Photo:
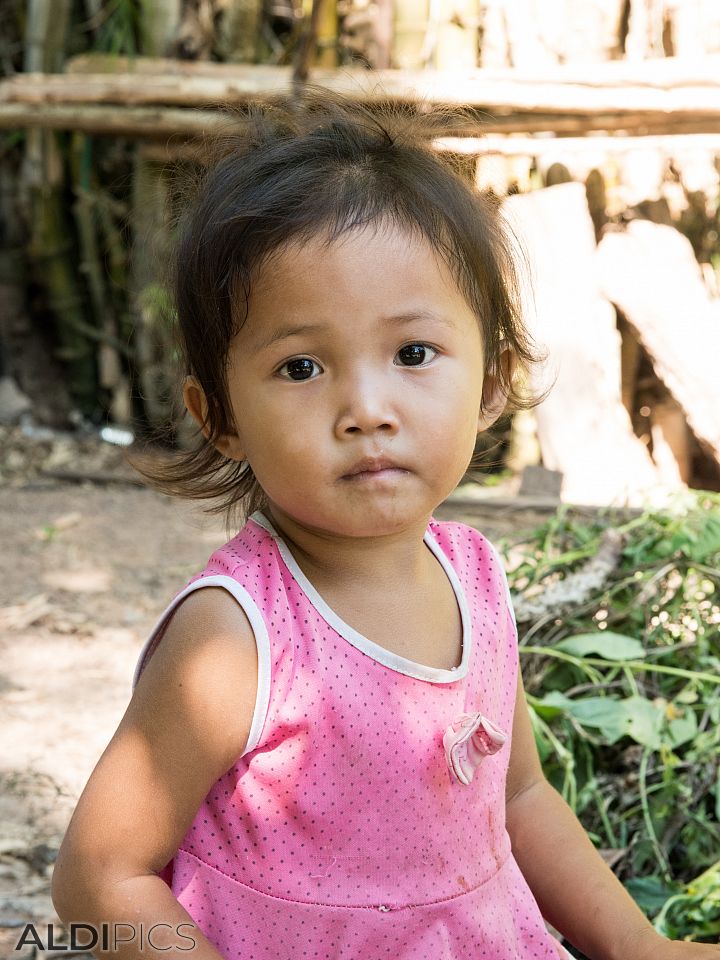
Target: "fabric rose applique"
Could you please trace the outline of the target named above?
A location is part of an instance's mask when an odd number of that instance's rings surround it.
[[[478,711],[471,714],[465,713],[458,716],[447,728],[443,736],[443,744],[450,772],[462,785],[470,785],[477,768],[484,757],[494,754],[503,746],[507,739],[507,735]]]

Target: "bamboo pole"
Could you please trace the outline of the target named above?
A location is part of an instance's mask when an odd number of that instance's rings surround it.
[[[385,99],[408,104],[421,98],[430,103],[461,104],[476,112],[478,124],[464,123],[458,131],[466,135],[497,132],[556,132],[567,136],[594,131],[620,131],[640,135],[711,132],[720,129],[720,80],[673,85],[651,73],[654,81],[620,88],[612,78],[589,82],[518,79],[476,70],[451,73],[392,71],[317,71],[312,76],[316,82],[370,104]],[[232,105],[243,107],[258,94],[288,93],[292,88],[291,68],[235,66],[232,74],[161,76],[141,72],[111,76],[100,74],[20,75],[0,83],[0,127],[39,126],[142,136],[166,136],[169,132],[193,137],[224,122],[217,108]]]
[[[73,245],[65,218],[63,161],[55,136],[49,128],[28,130],[21,174],[21,189],[31,230],[28,247],[32,270],[39,286],[46,291],[47,301],[55,321],[58,344],[55,355],[64,362],[69,375],[71,393],[82,413],[91,413],[96,403],[96,373],[93,346],[86,334],[85,305],[83,294],[76,275]],[[29,69],[57,69],[63,62],[65,40],[70,13],[70,0],[28,0],[25,66]]]
[[[432,141],[434,148],[441,152],[462,153],[470,155],[485,154],[498,154],[511,157],[516,156],[542,157],[559,153],[598,156],[610,153],[623,153],[638,150],[638,137],[617,135],[607,136],[595,135],[587,137],[532,137],[511,134],[498,136],[472,137],[440,137]],[[642,138],[642,149],[665,151],[671,154],[672,150],[694,148],[720,153],[720,133],[710,134],[674,134],[648,135]]]
[[[52,130],[75,130],[102,135],[162,139],[172,136],[198,138],[229,129],[228,117],[220,110],[196,110],[165,107],[123,107],[112,106],[0,104],[0,129],[34,128]],[[717,109],[683,117],[669,111],[589,115],[581,112],[577,115],[509,113],[504,115],[479,112],[476,124],[464,119],[455,124],[450,119],[447,127],[436,131],[439,135],[483,137],[488,134],[533,133],[566,137],[578,137],[594,132],[607,133],[615,131],[623,137],[637,137],[718,133],[720,129],[720,104]]]
[[[0,356],[2,360],[0,374],[11,376],[23,392],[32,400],[32,417],[41,424],[62,428],[67,427],[72,406],[68,390],[66,372],[50,353],[45,333],[29,314],[27,299],[28,282],[27,223],[20,210],[19,173],[11,157],[6,157],[0,168],[0,221],[4,226],[0,233]]]
[[[314,82],[368,103],[391,99],[411,101],[421,95],[431,102],[537,113],[591,112],[620,113],[627,112],[717,113],[720,109],[720,64],[718,77],[682,84],[662,81],[617,83],[613,78],[590,80],[545,76],[486,75],[479,69],[410,71],[406,70],[371,71],[349,68],[338,70],[317,68],[313,72]],[[51,104],[113,104],[131,106],[154,105],[192,107],[222,104],[246,104],[253,95],[280,93],[290,86],[290,67],[237,64],[224,75],[161,75],[154,73],[93,74],[72,72],[63,74],[23,73],[0,82],[0,103]]]
[[[638,62],[619,60],[586,65],[575,63],[535,69],[498,67],[463,72],[463,76],[476,76],[481,82],[505,80],[522,83],[538,83],[581,84],[606,88],[636,86],[651,89],[673,89],[709,85],[720,85],[720,54],[709,54],[696,61],[675,57]],[[208,61],[195,61],[143,56],[133,57],[89,53],[74,56],[65,62],[63,75],[103,75],[110,76],[135,75],[165,77],[204,77],[221,79],[256,78],[271,77],[289,69],[270,64],[231,64]],[[373,71],[372,76],[380,83],[385,83],[385,74],[401,79],[417,73],[432,80],[437,74],[436,70],[418,71],[395,69],[386,71]],[[319,69],[312,74],[325,82],[339,75],[364,75],[368,71],[352,68],[345,68],[341,71]]]
[[[172,417],[172,400],[170,395],[173,376],[170,367],[173,352],[170,336],[162,270],[167,261],[169,253],[169,238],[166,218],[168,207],[168,186],[160,167],[137,155],[133,179],[132,219],[133,229],[132,275],[132,312],[135,323],[134,336],[134,349],[137,377],[146,417],[152,427],[163,427]]]
[[[65,57],[66,36],[70,17],[70,0],[55,0],[51,3],[46,0],[28,0],[25,38],[24,67],[25,71],[39,71],[54,72],[62,69]]]
[[[228,63],[244,62],[253,63],[257,61],[259,53],[259,37],[262,9],[262,0],[236,0],[227,5],[220,26],[218,36],[218,54]]]
[[[181,0],[143,0],[140,5],[141,16],[140,21],[141,45],[143,53],[148,56],[165,56],[171,48],[180,20],[181,12]]]
[[[323,19],[324,10],[329,0],[312,0],[304,6],[310,6],[310,16],[306,17],[304,25],[294,57],[292,76],[294,91],[299,93],[299,87],[308,80],[310,66],[314,61],[319,33]]]
[[[133,231],[131,271],[131,313],[134,329],[135,374],[138,380],[145,418],[152,428],[163,428],[174,419],[173,398],[171,394],[173,349],[170,340],[163,270],[168,261],[170,239],[168,223],[168,186],[161,167],[146,159],[136,144],[132,194],[131,220]],[[168,36],[176,34],[180,18],[180,0],[164,0],[158,6],[162,12],[161,17],[150,2],[142,4],[141,33],[144,53],[152,53],[162,46]]]
[[[336,0],[323,0],[317,38],[317,51],[314,63],[318,67],[329,68],[337,66],[338,60],[337,52],[338,26],[337,4]]]
[[[127,219],[127,209],[125,204],[120,204],[104,193],[98,200],[97,211],[110,284],[109,293],[117,320],[118,334],[124,343],[129,343],[132,336],[132,320],[128,312],[126,293],[128,286],[128,252],[115,217],[123,222]],[[162,162],[168,162],[166,157]]]
[[[108,294],[103,261],[98,242],[97,185],[92,172],[92,143],[85,135],[75,132],[72,137],[71,162],[76,200],[72,206],[78,230],[81,260],[78,269],[86,278],[97,329],[104,335],[98,346],[98,378],[100,386],[110,393],[110,411],[113,422],[125,425],[130,424],[132,412],[128,379],[123,369],[121,355],[130,353],[119,340],[112,302]]]

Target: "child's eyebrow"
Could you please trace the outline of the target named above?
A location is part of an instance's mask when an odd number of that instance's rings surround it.
[[[323,324],[308,323],[304,324],[286,324],[272,329],[257,343],[256,350],[261,351],[275,344],[289,338],[305,333],[321,333],[327,329]],[[441,324],[454,330],[455,325],[449,317],[442,316],[431,311],[420,309],[394,315],[382,317],[379,323],[400,325],[420,320],[433,322]]]

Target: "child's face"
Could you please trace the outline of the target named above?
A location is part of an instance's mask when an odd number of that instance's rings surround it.
[[[456,285],[451,273],[426,242],[393,228],[351,231],[325,249],[318,240],[285,248],[262,270],[253,287],[247,321],[231,343],[228,358],[228,386],[237,433],[222,438],[218,446],[227,457],[248,462],[275,510],[306,526],[342,536],[379,536],[424,523],[462,478],[473,452],[477,432],[490,424],[479,416],[483,384],[483,352],[478,322]],[[400,469],[352,478],[347,475],[364,457],[386,457]],[[501,411],[494,377],[485,382],[486,395],[499,405],[492,419]],[[416,314],[405,321],[389,319]]]

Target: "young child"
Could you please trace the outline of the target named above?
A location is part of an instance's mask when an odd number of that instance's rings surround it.
[[[171,601],[140,655],[130,705],[80,798],[54,869],[53,898],[59,917],[101,930],[97,956],[251,960],[326,958],[349,960],[544,960],[568,955],[546,928],[545,920],[592,960],[718,960],[716,947],[666,941],[657,935],[591,844],[571,810],[543,777],[524,698],[514,620],[502,564],[487,538],[466,524],[435,521],[432,513],[465,475],[479,431],[487,430],[509,401],[523,405],[517,378],[536,358],[520,314],[511,240],[493,198],[480,195],[423,143],[436,117],[373,112],[312,88],[300,109],[287,99],[255,106],[237,138],[225,141],[184,221],[174,267],[175,296],[186,366],[184,402],[203,433],[198,449],[183,454],[160,478],[168,492],[216,498],[229,517],[240,511],[243,527]]]

